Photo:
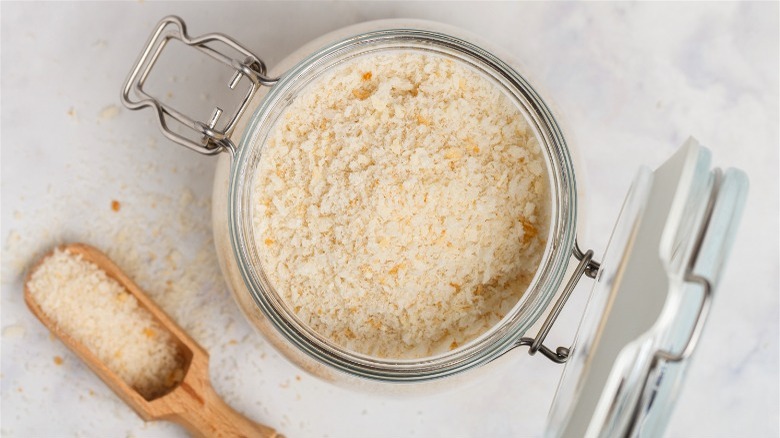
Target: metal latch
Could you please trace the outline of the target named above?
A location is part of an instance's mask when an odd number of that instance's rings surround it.
[[[543,343],[556,320],[580,279],[584,275],[590,278],[595,279],[600,267],[599,263],[593,260],[593,251],[589,250],[583,254],[576,242],[575,243],[573,254],[579,261],[578,265],[552,309],[545,320],[535,338],[526,337],[522,337],[517,344],[517,346],[529,346],[529,354],[533,355],[540,351],[546,357],[556,363],[564,363],[568,360],[571,349],[570,347],[557,347],[554,351],[544,345]]]
[[[207,155],[211,155],[224,151],[234,151],[234,146],[229,137],[235,127],[237,121],[246,109],[250,100],[260,86],[276,84],[277,79],[266,77],[266,67],[262,60],[247,49],[223,34],[214,33],[192,38],[187,34],[185,24],[182,19],[176,16],[169,16],[162,19],[152,34],[127,79],[122,91],[121,100],[126,107],[133,110],[149,107],[156,109],[160,129],[167,138],[188,148]],[[221,130],[215,127],[223,112],[222,108],[216,107],[209,122],[196,121],[146,93],[143,87],[152,69],[166,45],[172,40],[177,40],[206,54],[212,58],[234,69],[235,73],[227,86],[233,90],[243,76],[248,78],[252,84],[239,107]],[[203,136],[199,142],[175,132],[169,125],[171,119]],[[208,43],[222,43],[246,58],[242,60],[233,58],[213,48]]]

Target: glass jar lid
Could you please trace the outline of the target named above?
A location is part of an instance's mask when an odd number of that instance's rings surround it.
[[[690,138],[677,153],[654,172],[646,168],[640,170],[625,201],[585,312],[550,414],[547,435],[553,436],[657,436],[663,432],[691,355],[700,335],[722,267],[731,247],[747,193],[747,178],[742,171],[731,169],[724,174],[718,169],[710,170],[710,152]]]

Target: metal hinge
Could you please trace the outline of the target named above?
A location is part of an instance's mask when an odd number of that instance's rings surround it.
[[[167,138],[188,148],[207,155],[211,155],[224,151],[234,151],[234,146],[229,137],[235,127],[237,121],[246,109],[252,97],[261,85],[272,86],[278,79],[266,77],[266,67],[262,60],[247,49],[225,35],[214,33],[192,38],[187,34],[185,24],[180,17],[168,16],[160,21],[134,66],[122,90],[121,99],[126,107],[133,110],[149,107],[156,109],[160,129]],[[144,92],[143,86],[164,48],[172,40],[177,40],[236,70],[228,85],[229,89],[234,89],[242,77],[249,78],[251,85],[237,110],[221,129],[216,128],[218,120],[224,112],[220,107],[215,108],[208,122],[195,120]],[[171,129],[168,121],[173,121],[201,135],[200,143]],[[243,59],[233,58],[214,48],[208,44],[222,43],[243,57]]]
[[[535,338],[525,337],[521,338],[516,346],[529,346],[529,354],[533,355],[540,352],[549,359],[556,363],[565,363],[568,359],[571,351],[571,347],[557,347],[554,351],[542,344],[580,279],[584,275],[590,278],[595,279],[601,264],[593,260],[593,251],[589,250],[583,253],[576,242],[575,243],[573,254],[579,261],[579,263],[565,287],[561,295],[551,310]]]

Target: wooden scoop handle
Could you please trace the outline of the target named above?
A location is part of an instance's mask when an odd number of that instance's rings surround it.
[[[208,355],[196,355],[190,365],[189,369],[182,382],[170,393],[150,403],[156,406],[149,411],[157,413],[156,418],[178,423],[187,429],[194,437],[220,437],[231,438],[238,437],[255,438],[284,438],[273,429],[255,422],[249,419],[229,406],[213,389],[208,378]]]
[[[181,425],[195,437],[217,437],[234,438],[238,437],[255,438],[284,438],[272,428],[256,423],[230,407],[214,390],[209,379],[209,355],[192,341],[193,356],[184,379],[173,391],[149,403],[146,414],[155,419],[172,421]]]
[[[195,392],[187,383],[183,383],[169,396],[185,409],[174,413],[166,419],[177,423],[186,428],[195,437],[245,437],[280,438],[281,436],[273,429],[252,421],[233,409],[227,404],[210,388],[200,393]]]

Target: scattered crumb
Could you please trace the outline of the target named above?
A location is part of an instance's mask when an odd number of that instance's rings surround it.
[[[300,375],[296,375],[295,378],[296,381],[301,381],[301,377]]]
[[[98,115],[100,120],[108,121],[113,119],[119,114],[120,110],[118,106],[114,105],[109,105],[101,110]]]
[[[10,230],[8,237],[6,241],[6,246],[9,247],[13,244],[17,244],[21,239],[21,235],[17,232],[13,230],[11,232]]]
[[[24,336],[26,331],[24,327],[20,324],[12,324],[14,325],[9,325],[3,328],[2,333],[2,339],[9,339],[20,338]]]
[[[113,210],[115,212],[119,212],[121,207],[121,206],[120,202],[116,200],[112,200],[111,205],[111,210]]]
[[[2,271],[3,294],[16,289],[17,297],[2,303],[9,308],[3,310],[3,357],[17,346],[9,338],[23,335],[28,339],[34,334],[19,326],[5,326],[16,321],[4,313],[16,307],[29,317],[22,300],[20,288],[28,268],[53,246],[75,240],[91,243],[105,252],[198,342],[209,348],[217,348],[233,335],[239,340],[243,348],[253,348],[257,352],[254,359],[258,361],[266,358],[265,341],[244,322],[229,332],[223,329],[223,322],[243,317],[230,295],[220,271],[213,240],[211,194],[199,185],[196,194],[181,195],[186,191],[172,185],[163,187],[154,184],[166,169],[153,150],[167,150],[173,146],[153,127],[149,127],[150,135],[138,135],[138,143],[126,148],[124,140],[116,139],[118,148],[102,148],[97,154],[105,158],[104,151],[109,150],[107,159],[120,161],[138,176],[138,181],[117,181],[120,177],[111,171],[112,166],[96,161],[95,168],[84,169],[85,163],[73,158],[63,164],[77,174],[72,186],[64,187],[53,184],[50,188],[46,205],[22,208],[23,216],[14,214],[13,218],[24,222],[16,224],[9,220],[7,225],[18,229],[8,231],[4,240]],[[122,184],[122,191],[113,195],[123,198],[120,215],[102,201],[72,193],[98,193],[104,182],[106,186]],[[194,163],[185,160],[176,163],[179,173],[175,181],[186,179],[185,175],[207,175],[214,162]],[[176,267],[167,263],[166,256],[171,248],[186,247]],[[89,212],[83,221],[70,225],[63,212]],[[51,340],[50,353],[61,345],[53,333],[41,334],[41,343]],[[78,122],[80,115],[73,105],[59,107],[66,110],[66,118]],[[190,202],[182,209],[177,205],[181,197],[190,197]],[[82,107],[85,115],[98,113],[100,106],[89,109]],[[19,201],[34,200],[35,196],[21,194]],[[237,397],[228,387],[226,397]],[[157,228],[157,235],[151,236],[150,227]],[[203,94],[200,98],[214,101],[213,97]]]
[[[183,209],[185,208],[193,202],[194,198],[193,193],[188,189],[184,191],[180,197],[179,202],[179,207]]]
[[[64,362],[63,358],[59,356],[54,356],[53,360],[56,365],[62,365]]]

